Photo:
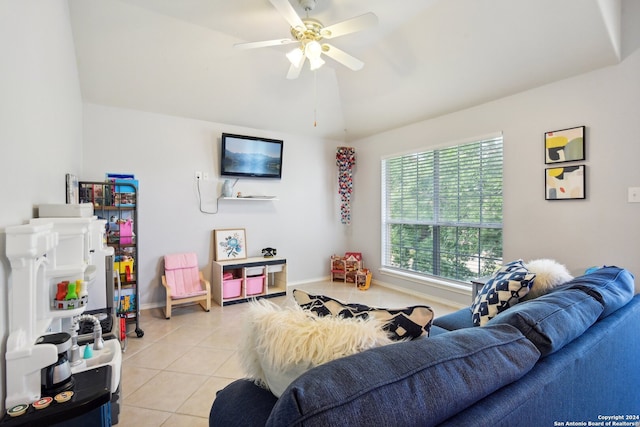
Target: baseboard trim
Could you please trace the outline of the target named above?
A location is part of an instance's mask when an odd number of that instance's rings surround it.
[[[429,282],[425,287],[433,286],[443,291],[450,293],[451,299],[442,297],[402,286],[393,284],[379,280],[373,278],[371,286],[379,286],[410,295],[431,300],[436,303],[445,305],[460,309],[468,306],[470,304],[465,304],[458,301],[461,293],[470,300],[471,290],[453,289],[443,286],[435,286]],[[331,282],[330,276],[324,276],[324,277],[299,281],[288,283],[286,289],[286,295],[290,295],[293,288],[302,285],[323,282]],[[164,301],[160,303],[145,303],[140,306],[141,310],[160,308],[164,308]]]
[[[430,294],[399,286],[384,282],[373,280],[372,285],[384,287],[395,291],[404,293],[409,295],[427,299],[431,300],[436,303],[460,309],[469,306],[458,302],[454,300],[443,298]]]

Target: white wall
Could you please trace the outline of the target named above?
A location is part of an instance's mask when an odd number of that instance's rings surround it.
[[[335,152],[338,142],[230,126],[214,123],[89,104],[84,107],[84,155],[82,180],[103,180],[106,172],[133,173],[140,182],[139,201],[139,268],[141,308],[164,304],[165,294],[161,284],[162,258],[165,254],[184,251],[195,251],[206,276],[210,279],[210,264],[213,257],[212,229],[246,228],[248,256],[260,256],[263,247],[276,247],[279,256],[287,257],[289,284],[327,277],[328,258],[332,253],[344,251],[345,239],[339,220]],[[282,180],[240,179],[233,190],[247,194],[277,195],[278,201],[220,201],[217,214],[203,214],[199,210],[194,174],[196,170],[209,173],[210,181],[202,182],[203,210],[216,211],[215,199],[220,195],[222,182],[219,173],[220,136],[224,132],[284,139]]]
[[[594,264],[618,264],[638,274],[640,231],[638,225],[640,204],[626,204],[626,187],[640,185],[640,171],[635,164],[640,154],[640,78],[639,27],[623,26],[623,63],[475,108],[358,141],[352,228],[339,225],[335,159],[336,142],[91,105],[82,106],[67,5],[65,0],[4,0],[0,4],[0,171],[0,354],[4,354],[8,328],[7,296],[10,270],[5,254],[4,228],[28,221],[38,204],[65,201],[64,173],[74,173],[85,179],[103,179],[105,172],[133,172],[140,180],[140,254],[143,306],[162,302],[159,278],[162,255],[173,251],[196,250],[204,267],[210,265],[212,228],[246,227],[250,255],[257,255],[262,247],[275,246],[290,262],[290,282],[299,282],[327,276],[327,256],[336,251],[361,250],[369,267],[378,267],[380,254],[379,159],[383,155],[498,131],[505,134],[505,258],[553,257],[567,264],[575,274]],[[237,191],[274,194],[281,200],[274,202],[222,202],[219,215],[199,214],[194,188],[193,171],[204,170],[217,180],[218,137],[224,131],[285,139],[285,160],[283,180],[275,182],[240,180]],[[542,134],[546,131],[574,125],[587,125],[588,198],[584,201],[544,202]],[[377,275],[377,279],[446,297],[440,290]],[[205,209],[213,209],[212,196],[219,194],[219,180],[204,187]],[[4,362],[0,371],[0,410],[4,410]],[[633,8],[636,22],[640,2],[623,1],[623,8]]]
[[[380,160],[382,156],[448,143],[501,131],[504,135],[504,260],[552,258],[565,264],[574,275],[581,274],[587,267],[606,264],[625,267],[640,278],[640,204],[627,204],[627,187],[640,186],[640,119],[640,49],[625,57],[620,64],[542,87],[477,107],[398,129],[359,141],[355,144],[359,154],[354,194],[352,247],[361,248],[374,274],[374,279],[468,304],[468,294],[446,292],[441,288],[375,274],[380,266]],[[544,173],[543,132],[582,125],[586,125],[587,200],[544,201]]]
[[[5,373],[4,357],[8,332],[8,316],[7,299],[9,287],[21,285],[11,283],[9,278],[10,266],[6,258],[4,229],[8,226],[23,224],[34,215],[34,207],[41,203],[56,203],[65,201],[65,173],[79,174],[81,165],[82,107],[67,2],[63,0],[17,0],[0,2],[0,50],[2,57],[0,64],[0,306],[0,352],[3,361],[0,373],[0,412],[4,413],[5,387]]]

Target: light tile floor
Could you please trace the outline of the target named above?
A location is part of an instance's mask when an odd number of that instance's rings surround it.
[[[204,312],[198,304],[174,308],[171,319],[165,319],[162,308],[143,310],[140,319],[140,326],[144,331],[143,338],[130,337],[123,358],[122,379],[121,383],[122,403],[118,426],[123,427],[133,426],[138,427],[208,426],[208,414],[216,392],[233,381],[244,376],[239,364],[236,350],[247,304],[235,304],[221,307],[213,303],[211,312]],[[296,286],[311,293],[328,295],[345,302],[355,302],[378,307],[397,308],[409,305],[424,304],[431,306],[438,317],[456,309],[415,296],[373,285],[366,291],[359,291],[353,285],[325,282]],[[280,305],[294,304],[292,297],[277,297],[270,300]]]

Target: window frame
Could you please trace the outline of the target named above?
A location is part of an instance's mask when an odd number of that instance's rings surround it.
[[[504,204],[504,135],[500,132],[475,137],[436,146],[426,147],[402,153],[391,154],[381,158],[381,249],[380,258],[381,272],[399,276],[413,281],[434,283],[448,287],[459,287],[461,283],[468,284],[472,277],[466,276],[462,278],[456,268],[457,277],[449,277],[441,275],[443,270],[422,271],[397,265],[390,261],[392,256],[392,248],[390,227],[395,224],[403,224],[421,226],[435,229],[432,239],[433,247],[433,258],[440,260],[444,258],[437,247],[437,235],[444,227],[455,226],[457,234],[462,227],[478,230],[478,239],[479,254],[470,254],[464,253],[462,257],[469,255],[477,256],[478,268],[476,277],[483,275],[483,269],[502,263],[504,249],[503,244],[504,238],[503,234],[504,220],[503,216]],[[484,143],[494,144],[500,142],[498,166],[492,165],[492,172],[499,171],[499,192],[488,195],[482,194],[478,203],[491,197],[499,197],[499,220],[483,221],[480,213],[480,221],[461,221],[459,217],[454,221],[445,221],[438,217],[441,201],[438,186],[438,179],[443,177],[437,169],[439,164],[437,157],[452,149],[458,150],[456,160],[459,164],[461,157],[459,148],[475,145],[480,149]],[[394,218],[389,206],[390,192],[388,188],[388,179],[387,174],[389,161],[402,159],[414,155],[418,164],[417,156],[430,154],[434,157],[433,171],[430,177],[433,186],[432,221],[419,221],[417,218],[420,214],[419,208],[415,208],[416,218],[411,220]],[[500,230],[498,243],[493,244],[499,248],[499,257],[493,256],[484,260],[482,253],[482,237],[480,233],[482,229],[489,229]],[[456,201],[459,214],[461,203],[460,189],[458,186]],[[472,170],[483,167],[481,153],[478,157],[481,166],[475,166]],[[419,195],[415,194],[415,201],[416,207],[420,205]],[[460,180],[460,169],[455,177]],[[459,248],[459,244],[457,240],[454,247]],[[417,249],[413,248],[417,254]]]

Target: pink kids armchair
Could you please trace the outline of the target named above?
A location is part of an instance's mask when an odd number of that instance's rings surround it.
[[[197,256],[195,253],[183,253],[179,254],[164,255],[164,261],[165,273],[162,277],[162,283],[166,290],[166,300],[165,315],[166,319],[170,318],[173,305],[198,302],[206,312],[210,311],[211,301],[211,293],[209,281],[205,280],[202,272],[199,270]]]

